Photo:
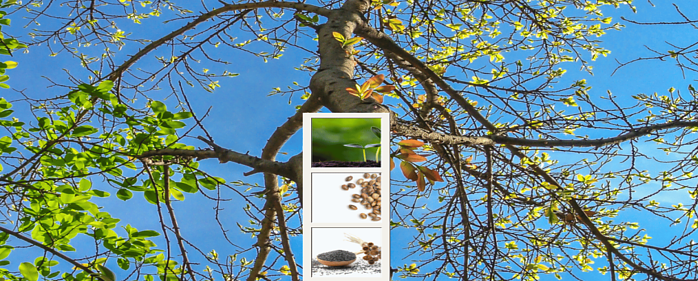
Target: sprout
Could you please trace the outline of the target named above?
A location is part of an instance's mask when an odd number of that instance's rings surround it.
[[[366,149],[369,148],[375,147],[379,147],[378,150],[380,150],[380,144],[369,144],[364,146],[357,144],[344,144],[345,147],[360,148],[362,148],[364,161],[367,161],[366,156]],[[378,157],[378,153],[377,152],[376,157]],[[376,159],[378,163],[378,158],[376,158]]]

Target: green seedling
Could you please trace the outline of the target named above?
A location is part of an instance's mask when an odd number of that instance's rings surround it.
[[[365,162],[367,161],[366,154],[366,148],[379,147],[380,150],[380,144],[369,144],[364,146],[357,144],[344,144],[345,147],[360,148],[362,149],[363,153],[363,157]],[[377,160],[378,162],[378,158],[376,158]]]
[[[381,132],[380,128],[371,126],[371,129],[375,136],[376,135],[380,140],[381,136]],[[376,154],[376,162],[380,162],[379,154],[380,152],[380,144],[378,144],[378,148]]]

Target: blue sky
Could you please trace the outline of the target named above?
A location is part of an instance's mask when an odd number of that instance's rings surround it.
[[[233,78],[219,78],[221,87],[213,94],[197,88],[187,91],[196,111],[204,112],[212,105],[211,115],[204,122],[218,144],[239,152],[249,151],[251,155],[259,155],[266,140],[276,128],[295,112],[294,106],[301,104],[300,95],[294,95],[289,106],[289,96],[267,96],[274,87],[284,88],[295,81],[302,85],[308,85],[310,74],[292,70],[304,61],[305,55],[291,49],[280,59],[263,63],[262,59],[242,52],[231,52],[222,49],[212,51],[216,55],[229,58],[232,63],[224,68],[241,75]],[[672,61],[639,62],[621,69],[611,76],[617,64],[615,60],[622,62],[652,54],[641,46],[647,45],[663,51],[674,49],[663,42],[668,41],[680,45],[690,44],[694,30],[689,26],[640,26],[620,21],[628,26],[621,31],[612,31],[600,39],[604,41],[603,45],[613,52],[606,58],[599,58],[594,64],[594,77],[570,68],[563,81],[585,79],[593,88],[589,94],[596,97],[606,95],[606,90],[610,90],[622,101],[629,102],[632,94],[657,92],[664,93],[672,86],[681,91],[694,81],[695,73],[686,73],[686,80]],[[12,79],[8,82],[12,87],[32,97],[47,97],[65,94],[64,89],[46,88],[49,84],[45,77],[58,81],[66,81],[65,68],[78,77],[86,77],[86,73],[77,66],[76,61],[63,54],[51,58],[45,46],[31,48],[29,54],[17,54],[11,59],[19,62],[19,66],[8,73]],[[222,256],[235,251],[234,247],[221,242],[222,236],[215,221],[201,221],[202,217],[213,218],[213,204],[198,194],[188,196],[186,202],[174,204],[185,237],[193,241],[204,251],[215,249]],[[101,199],[96,203],[101,204],[115,217],[141,230],[148,229],[160,230],[155,207],[136,194],[133,199],[123,202],[114,198]],[[646,2],[637,2],[638,14],[633,14],[627,6],[616,10],[607,9],[607,15],[618,21],[620,16],[645,21],[667,21],[680,19],[669,3],[656,3],[654,9]],[[224,177],[229,181],[240,180],[251,183],[263,183],[261,174],[242,177],[249,169],[232,163],[220,164],[215,160],[202,161],[201,167],[213,175]],[[235,221],[244,215],[239,204],[230,203],[225,206],[226,217],[223,221],[230,234],[244,246],[251,244],[248,235],[239,234]],[[134,24],[121,26],[124,30],[156,38],[182,25],[181,20],[166,24],[148,25],[146,30]],[[283,161],[302,150],[300,130],[282,149],[287,155],[280,155],[278,160]],[[393,266],[412,263],[401,259],[406,253],[401,247],[406,241],[394,235]],[[27,22],[13,17],[12,27],[5,32],[18,35],[27,31],[21,28]],[[130,42],[115,60],[120,61],[141,46]],[[688,15],[698,19],[698,12],[688,10],[693,1],[676,1]],[[17,103],[14,108],[21,119],[29,119],[26,104]],[[294,237],[292,243],[298,262],[302,260],[300,237]],[[2,96],[10,100],[21,98],[15,91],[3,90]],[[18,251],[10,256],[14,261],[31,256]],[[616,219],[643,220],[636,214],[628,214]],[[680,198],[669,196],[658,199],[669,204]],[[114,194],[116,190],[97,182],[93,184]],[[186,141],[201,148],[206,145],[195,140]],[[169,93],[162,91],[154,95],[158,98],[165,98]],[[314,42],[306,39],[308,49],[315,50]],[[221,73],[224,67],[209,67],[211,71]],[[223,190],[222,195],[237,198],[232,192]],[[397,168],[392,175],[398,179],[403,179]],[[165,50],[159,50],[152,55],[169,55]],[[42,29],[51,27],[51,23],[42,22]],[[387,103],[396,102],[386,97]],[[652,163],[645,163],[650,170]],[[170,98],[168,105],[174,104]],[[243,190],[247,187],[236,187]]]

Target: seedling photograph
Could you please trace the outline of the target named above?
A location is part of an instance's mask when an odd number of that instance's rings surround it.
[[[381,135],[380,118],[313,118],[311,124],[311,130],[312,144],[311,148],[313,167],[380,167]]]

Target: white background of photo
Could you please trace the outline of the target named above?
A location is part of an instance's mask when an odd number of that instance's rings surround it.
[[[355,183],[359,178],[363,178],[363,173],[312,173],[312,204],[311,208],[312,216],[312,223],[372,223],[379,224],[387,217],[383,216],[381,221],[372,221],[370,216],[365,219],[360,219],[360,213],[367,213],[371,211],[359,203],[352,202],[352,194],[361,194],[361,187],[358,186],[352,189],[346,190],[341,189],[341,185],[351,183]],[[353,176],[353,178],[349,183],[344,180],[349,176]],[[355,205],[358,210],[353,210],[349,209],[349,205]],[[382,173],[375,173],[380,176]],[[368,173],[373,175],[373,172]]]

